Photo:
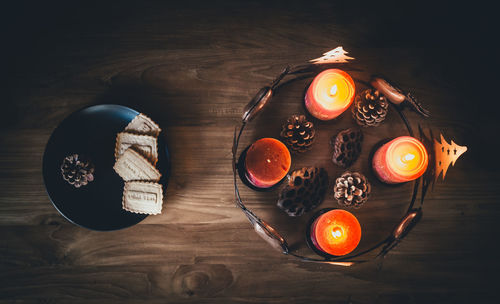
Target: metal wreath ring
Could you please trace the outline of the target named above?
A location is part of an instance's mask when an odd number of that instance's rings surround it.
[[[377,257],[383,257],[401,241],[419,221],[422,216],[422,207],[428,184],[424,178],[425,174],[414,181],[412,196],[406,213],[388,237],[369,248],[357,254],[337,257],[327,257],[323,260],[310,258],[298,255],[290,251],[284,238],[268,223],[258,217],[244,205],[240,195],[236,177],[237,166],[237,151],[240,138],[246,125],[254,119],[265,107],[270,101],[277,90],[286,83],[309,77],[322,70],[346,62],[337,59],[327,62],[321,62],[321,57],[308,64],[285,68],[268,86],[261,88],[245,107],[240,125],[235,128],[232,153],[235,199],[236,205],[244,211],[257,233],[275,248],[281,251],[285,254],[294,256],[306,262],[323,262],[335,265],[350,266],[356,263],[366,262],[368,260],[352,260],[376,249],[384,245]],[[403,106],[408,106],[426,118],[430,113],[422,107],[410,93],[405,93],[391,82],[380,76],[374,76],[370,83],[357,79],[358,82],[370,85],[382,91],[391,102],[403,121],[410,135],[414,136],[413,131],[403,111]],[[419,206],[414,208],[418,194],[418,190],[422,180],[424,180]],[[285,76],[293,75],[298,76],[283,82]],[[340,49],[336,48],[330,52]],[[348,60],[352,58],[345,56]],[[429,167],[426,171],[431,171]],[[422,136],[422,131],[419,127]]]

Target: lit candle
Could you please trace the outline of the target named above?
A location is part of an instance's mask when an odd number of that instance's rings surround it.
[[[316,76],[306,92],[305,99],[305,105],[310,114],[321,120],[330,120],[337,117],[342,113],[352,104],[355,93],[355,87],[354,82],[350,76],[344,71],[337,69],[329,69],[322,72]]]
[[[401,136],[387,143],[381,147],[375,152],[372,163],[375,174],[383,182],[391,184],[406,182],[416,179],[422,175],[426,170],[428,163],[428,154],[423,144],[415,138],[408,136]]]
[[[262,138],[251,145],[246,154],[245,161],[246,176],[250,183],[259,188],[268,188],[273,186],[281,181],[285,177],[289,170],[291,165],[291,156],[287,147],[279,140],[272,138]]]
[[[361,227],[356,217],[350,212],[340,209],[334,209],[320,215],[311,225],[311,239],[314,246],[319,250],[328,254],[336,256],[346,255],[354,250],[360,242],[361,236]]]

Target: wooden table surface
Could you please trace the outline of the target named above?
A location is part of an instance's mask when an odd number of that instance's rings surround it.
[[[229,302],[302,303],[420,303],[495,302],[498,264],[496,255],[499,179],[494,143],[486,142],[495,136],[496,97],[470,87],[491,68],[478,63],[486,56],[482,49],[467,50],[462,37],[467,36],[467,43],[477,42],[472,34],[487,23],[470,28],[460,17],[441,18],[444,6],[430,12],[418,6],[378,9],[377,4],[344,3],[252,2],[245,4],[182,1],[173,5],[165,2],[70,5],[64,2],[56,4],[22,3],[5,10],[8,25],[3,51],[7,60],[2,83],[2,113],[0,137],[0,301],[56,303],[83,302],[178,302],[215,303]],[[288,64],[300,64],[340,44],[351,53],[360,68],[389,76],[414,93],[432,112],[432,117],[424,121],[411,112],[410,119],[469,147],[469,151],[451,167],[445,182],[438,182],[426,199],[423,219],[405,240],[384,259],[381,269],[376,262],[346,268],[302,263],[274,251],[255,234],[242,212],[234,206],[230,158],[233,129],[246,102]],[[172,169],[162,215],[150,216],[135,227],[115,232],[97,232],[74,226],[59,215],[46,194],[41,172],[43,151],[51,132],[67,115],[83,107],[103,103],[117,103],[131,106],[156,117],[171,150]],[[276,206],[252,201],[251,208],[265,219],[276,212]],[[467,62],[472,51],[475,63]]]

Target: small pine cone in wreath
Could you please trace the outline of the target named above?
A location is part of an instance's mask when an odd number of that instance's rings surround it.
[[[324,168],[310,167],[305,167],[295,171],[289,176],[288,183],[281,189],[277,205],[290,216],[295,217],[299,216],[313,209],[322,203],[328,188],[328,174]]]
[[[378,90],[371,89],[367,89],[357,96],[356,96],[352,110],[354,119],[359,125],[367,127],[368,126],[378,126],[385,118],[387,114],[389,102],[385,99],[387,98],[381,94],[380,94]]]
[[[363,138],[363,134],[361,130],[357,128],[355,129],[349,129],[344,130],[340,131],[334,138],[333,136],[330,142],[334,149],[332,160],[334,163],[342,167],[347,168],[354,163],[361,153],[361,145]]]
[[[64,181],[65,180],[70,184],[77,188],[87,185],[90,182],[94,180],[94,167],[92,163],[87,159],[76,154],[73,154],[65,157],[61,166],[61,170]]]
[[[346,172],[336,179],[334,190],[334,196],[338,202],[340,206],[359,208],[368,200],[369,195],[371,191],[371,187],[366,177],[361,174],[357,172]]]
[[[293,115],[289,117],[282,127],[281,136],[286,145],[290,147],[293,151],[298,152],[304,152],[310,149],[314,141],[315,136],[315,132],[313,123],[307,120],[304,115]]]

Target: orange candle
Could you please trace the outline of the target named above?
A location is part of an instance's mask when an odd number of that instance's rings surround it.
[[[375,153],[372,162],[373,169],[377,177],[383,182],[393,184],[410,181],[418,178],[425,172],[428,164],[428,154],[423,144],[415,138],[408,136],[401,136],[387,143],[378,149]]]
[[[245,160],[246,176],[250,183],[259,188],[268,188],[273,186],[282,180],[287,174],[291,165],[291,156],[287,147],[279,140],[272,138],[262,138],[252,144],[247,151]]]
[[[359,243],[361,238],[361,227],[356,217],[350,212],[340,209],[333,209],[321,215],[312,223],[311,230],[311,238],[312,242],[317,249],[331,255],[340,256],[345,255],[353,251]]]
[[[355,93],[355,87],[354,82],[350,76],[344,71],[337,69],[329,69],[322,72],[316,76],[306,92],[305,99],[305,105],[310,114],[321,120],[330,120],[337,117],[342,113],[352,104]]]

